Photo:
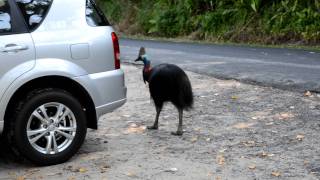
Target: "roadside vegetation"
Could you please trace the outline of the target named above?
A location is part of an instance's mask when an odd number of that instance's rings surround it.
[[[320,41],[320,0],[226,0],[224,1],[216,0],[119,0],[115,1],[111,0],[98,0],[108,18],[115,26],[117,30],[129,36],[141,36],[171,38],[182,38],[190,40],[202,40],[214,42],[250,43],[270,45],[281,45],[285,44],[296,45],[303,45],[319,47]]]

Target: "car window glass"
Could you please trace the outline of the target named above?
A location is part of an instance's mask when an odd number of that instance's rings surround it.
[[[7,0],[0,0],[0,33],[4,33],[11,32],[11,23],[10,8],[8,4]]]
[[[27,26],[28,24],[29,29],[34,30],[42,21],[45,17],[49,9],[51,4],[52,4],[52,0],[16,0],[17,3],[25,19]]]
[[[91,26],[105,26],[109,25],[104,15],[103,14],[98,8],[92,0],[87,0],[86,7],[86,17],[87,23]]]

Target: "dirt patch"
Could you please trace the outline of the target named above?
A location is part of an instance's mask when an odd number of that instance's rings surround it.
[[[185,134],[181,137],[171,136],[170,132],[176,130],[178,119],[177,110],[170,104],[166,105],[160,116],[160,129],[156,131],[146,130],[145,125],[152,125],[155,115],[155,109],[149,95],[148,88],[142,81],[141,68],[124,64],[122,68],[126,71],[126,83],[128,87],[128,102],[121,108],[102,117],[99,122],[99,130],[95,131],[89,130],[86,140],[79,153],[68,162],[63,164],[49,167],[34,167],[30,164],[20,163],[15,163],[2,152],[0,154],[0,179],[115,179],[239,179],[318,179],[320,175],[320,121],[320,98],[316,95],[306,97],[302,94],[274,89],[243,84],[235,81],[222,81],[210,77],[188,72],[194,88],[195,102],[194,109],[184,114]]]

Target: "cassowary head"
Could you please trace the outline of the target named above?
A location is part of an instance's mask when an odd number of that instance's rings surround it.
[[[135,62],[140,61],[141,61],[145,64],[143,65],[150,65],[150,62],[147,57],[146,51],[144,47],[141,47],[139,51],[139,53],[138,57],[135,61]]]

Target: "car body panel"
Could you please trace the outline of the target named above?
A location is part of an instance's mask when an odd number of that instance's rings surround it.
[[[4,117],[4,112],[6,105],[2,106],[2,99],[5,97],[5,93],[10,85],[18,78],[25,73],[30,70],[34,67],[36,62],[35,59],[35,50],[32,38],[31,38],[30,34],[26,33],[28,34],[24,34],[6,35],[0,36],[0,64],[1,62],[0,71],[0,108],[0,117]],[[24,46],[27,48],[20,50],[9,52],[3,52],[8,45]],[[3,118],[0,118],[0,134],[2,131],[4,122]]]
[[[32,39],[30,34],[18,34],[16,35],[8,35],[0,36],[0,64],[1,62],[0,71],[0,99],[6,89],[14,80],[27,71],[33,68],[35,64],[35,51]],[[23,50],[19,50],[10,52],[4,52],[6,46],[11,45],[15,45],[20,46],[24,46],[28,49]]]
[[[114,69],[114,57],[111,33],[115,30],[110,26],[101,26],[93,27],[88,25],[85,16],[85,1],[67,0],[69,1],[54,0],[51,9],[59,8],[59,13],[50,10],[44,21],[36,31],[32,32],[32,36],[34,40],[37,51],[37,59],[48,58],[56,58],[69,60],[85,68],[89,74],[107,71]],[[71,50],[73,45],[86,44],[89,46],[89,56],[87,59],[83,58],[76,59],[72,58]],[[74,7],[72,11],[70,11],[70,7]]]
[[[17,39],[17,37],[28,39],[28,45],[30,51],[34,51],[28,55],[21,55],[21,59],[26,62],[18,62],[7,67],[7,72],[2,68],[5,66],[0,66],[0,108],[0,134],[3,130],[4,118],[7,106],[15,92],[25,84],[40,77],[59,76],[65,77],[75,81],[85,89],[91,97],[95,107],[98,119],[102,115],[113,110],[126,102],[126,89],[124,81],[124,73],[121,69],[115,70],[113,45],[111,34],[115,30],[110,26],[101,26],[93,27],[88,25],[86,21],[86,1],[72,0],[65,1],[61,0],[54,0],[48,13],[40,26],[31,33],[10,35],[0,35],[0,47],[4,38]],[[5,59],[7,63],[12,63],[9,56],[0,55],[0,60]]]

